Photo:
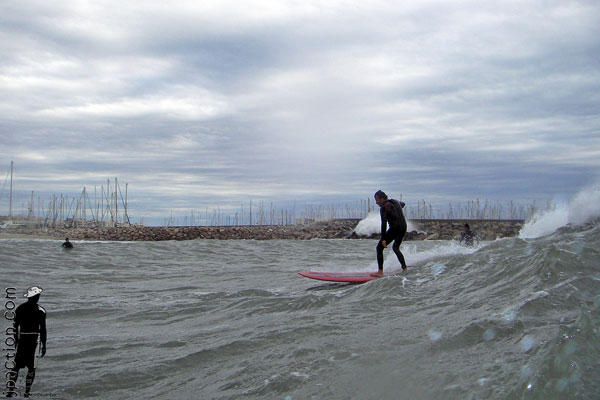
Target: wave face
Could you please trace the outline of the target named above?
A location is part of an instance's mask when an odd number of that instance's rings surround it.
[[[374,240],[250,241],[205,241],[137,243],[76,242],[73,251],[63,251],[57,241],[0,240],[0,270],[5,286],[23,290],[35,284],[45,289],[40,302],[48,311],[48,354],[39,361],[34,391],[61,399],[566,399],[599,399],[600,387],[600,224],[591,222],[583,225],[569,225],[537,239],[510,238],[487,243],[469,250],[447,241],[412,242],[401,246],[411,267],[408,272],[362,285],[325,284],[296,276],[299,270],[376,270]],[[398,270],[399,264],[389,252],[385,260],[387,270]]]

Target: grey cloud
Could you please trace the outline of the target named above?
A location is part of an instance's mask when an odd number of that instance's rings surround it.
[[[441,3],[393,4],[384,2],[321,6],[316,3],[285,5],[257,4],[259,11],[228,10],[211,3],[170,9],[154,4],[138,11],[128,4],[110,16],[111,2],[83,5],[40,6],[26,2],[5,6],[0,14],[3,58],[0,62],[0,160],[16,159],[22,176],[32,189],[56,192],[102,181],[108,176],[121,176],[142,199],[135,204],[142,211],[164,210],[167,203],[182,209],[203,205],[237,203],[244,199],[309,200],[362,197],[380,186],[397,188],[408,197],[471,198],[476,196],[534,198],[574,192],[596,174],[600,106],[598,63],[600,29],[595,22],[599,10],[596,3],[531,2],[518,4]]]

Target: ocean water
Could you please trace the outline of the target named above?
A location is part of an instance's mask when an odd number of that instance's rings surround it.
[[[47,309],[48,354],[39,361],[33,391],[37,399],[525,399],[600,399],[600,222],[589,222],[557,228],[551,233],[537,238],[530,227],[526,238],[503,239],[468,249],[448,241],[410,242],[401,245],[411,269],[402,274],[392,253],[386,253],[386,268],[399,274],[362,285],[333,284],[305,279],[295,274],[302,270],[376,271],[374,240],[122,242],[76,242],[73,251],[60,249],[60,242],[44,240],[0,240],[0,270],[4,287],[17,287],[20,293],[33,284],[45,288],[39,303]],[[17,386],[24,388],[24,372]],[[10,325],[4,320],[3,331]]]

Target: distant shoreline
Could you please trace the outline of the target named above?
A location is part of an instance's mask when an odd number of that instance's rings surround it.
[[[268,240],[349,239],[378,238],[378,234],[363,236],[355,234],[354,229],[358,223],[359,219],[340,219],[301,225],[271,225],[206,227],[202,226],[178,227],[123,226],[117,227],[85,227],[44,229],[21,227],[0,230],[0,239],[50,239],[61,240],[68,236],[71,240],[143,241],[184,240],[206,239],[229,240],[243,239]],[[493,240],[497,238],[516,236],[524,224],[524,220],[508,220],[429,219],[425,220],[410,220],[416,230],[407,233],[404,240],[449,240],[458,239],[465,223],[469,224],[481,240]]]

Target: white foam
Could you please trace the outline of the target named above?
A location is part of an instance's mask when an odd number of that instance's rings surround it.
[[[523,239],[535,238],[550,234],[560,227],[570,224],[580,225],[600,216],[600,184],[596,184],[582,190],[573,197],[569,203],[562,203],[557,205],[554,209],[541,212],[535,215],[524,225],[518,236]]]
[[[473,253],[483,246],[483,244],[479,244],[478,246],[468,247],[460,245],[457,241],[438,241],[436,246],[426,250],[421,249],[419,250],[416,245],[403,243],[401,249],[407,260],[408,265],[415,264],[419,264],[435,258],[455,255],[468,254]],[[394,254],[392,253],[388,258]]]
[[[556,209],[542,212],[536,214],[524,225],[519,233],[519,237],[523,239],[540,237],[552,233],[558,228],[567,224],[568,222],[568,205],[559,205]]]
[[[478,246],[470,247],[463,246],[454,241],[435,241],[435,246],[428,249],[424,249],[420,246],[409,242],[403,242],[400,249],[404,256],[408,266],[423,264],[430,260],[440,258],[456,255],[467,254],[473,253],[485,245],[480,243]],[[384,251],[384,257],[385,261],[384,268],[387,272],[393,273],[400,270],[401,266],[390,246]],[[446,266],[441,264],[437,267],[432,267],[432,273],[436,276],[446,271],[439,266]],[[374,260],[369,267],[371,269],[376,269],[378,264]]]
[[[381,229],[381,220],[379,211],[373,211],[368,214],[366,218],[365,218],[359,222],[354,230],[358,235],[362,235],[367,236],[380,233]],[[411,222],[407,220],[407,231],[410,232],[415,229]]]
[[[470,247],[463,246],[455,241],[421,241],[411,242],[407,241],[402,243],[400,249],[404,256],[408,266],[422,265],[428,261],[440,258],[450,257],[454,255],[465,255],[473,253],[488,244],[486,243],[480,243],[476,246]],[[376,261],[374,247],[372,253],[373,259],[366,267],[345,267],[334,261],[326,263],[313,270],[332,272],[352,272],[377,271],[378,266]],[[390,245],[384,252],[384,270],[388,273],[392,274],[401,271],[401,266],[396,256],[393,252]],[[435,267],[431,272],[438,275],[444,272],[440,267]],[[426,244],[431,248],[423,248]],[[376,242],[373,240],[373,248]]]
[[[363,235],[367,236],[376,233],[380,232],[380,222],[381,224],[379,213],[374,212],[370,212],[365,218],[358,223],[354,230],[358,235]]]

